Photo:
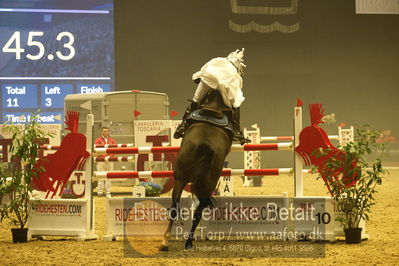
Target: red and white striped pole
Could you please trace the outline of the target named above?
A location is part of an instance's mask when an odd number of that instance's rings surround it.
[[[40,148],[40,150],[58,150],[60,147],[61,146],[47,145],[41,145]]]
[[[266,136],[262,137],[262,135],[260,139],[262,141],[260,142],[275,141],[293,141],[294,137],[292,136]]]
[[[136,147],[116,148],[95,148],[94,151],[95,153],[104,154],[102,153],[113,154],[141,154],[162,153],[174,153],[179,151],[180,147],[164,147],[158,146],[160,147],[145,146],[147,147]]]
[[[132,143],[128,143],[126,144],[98,144],[94,145],[94,148],[117,148],[130,147],[134,147],[134,144]]]
[[[119,179],[142,178],[165,178],[174,176],[174,171],[95,171],[94,176],[104,179],[104,178],[109,179]],[[260,169],[229,169],[227,168],[222,170],[221,176],[276,176],[284,174],[293,174],[293,168],[282,168]]]
[[[107,147],[99,148],[95,148],[94,152],[101,154],[105,153],[110,154],[138,154],[161,153],[174,153],[179,151],[180,147],[164,147],[160,146],[158,147],[149,146],[145,147],[129,147],[111,148]],[[277,150],[291,150],[293,146],[292,142],[287,143],[280,143],[258,144],[247,144],[243,145],[235,144],[231,146],[231,151],[254,151]]]
[[[261,137],[261,142],[276,141],[292,141],[294,140],[294,136],[263,136],[265,137]],[[339,140],[339,136],[337,135],[330,135],[328,136],[330,140]]]
[[[107,156],[105,157],[94,157],[94,161],[97,162],[135,162],[135,157],[131,156]]]

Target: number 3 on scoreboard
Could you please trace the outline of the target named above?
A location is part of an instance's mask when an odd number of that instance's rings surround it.
[[[51,107],[52,106],[52,102],[51,98],[46,98],[45,100],[45,104],[47,107]]]

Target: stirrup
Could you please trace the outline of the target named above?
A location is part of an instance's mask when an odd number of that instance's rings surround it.
[[[173,136],[176,139],[182,138],[184,136],[185,128],[183,125],[184,124],[180,124],[177,128]]]
[[[239,141],[241,145],[243,145],[247,143],[251,143],[251,140],[245,137],[242,131],[241,130],[237,132],[234,132],[234,138]]]

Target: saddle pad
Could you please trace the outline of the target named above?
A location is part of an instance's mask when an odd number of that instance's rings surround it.
[[[197,109],[190,114],[190,118],[197,121],[202,121],[207,122],[220,126],[224,127],[228,125],[229,123],[228,119],[226,115],[227,114],[223,114],[223,117],[221,118],[220,119],[212,116],[205,116],[200,114],[201,110],[202,109]]]

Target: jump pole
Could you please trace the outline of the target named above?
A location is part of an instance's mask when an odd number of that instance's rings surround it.
[[[93,148],[95,153],[104,154],[104,153],[111,154],[144,154],[167,153],[175,153],[179,151],[181,147],[169,147],[145,146],[143,147],[119,147],[115,148],[111,147]],[[231,152],[244,151],[255,151],[278,150],[292,150],[293,146],[292,141],[287,143],[279,143],[257,144],[244,144],[246,145],[233,144],[231,147]]]
[[[264,137],[260,137],[261,141],[261,142],[276,141],[292,141],[294,140],[294,136],[262,136]],[[331,140],[340,140],[340,136],[338,135],[328,135],[328,138]]]
[[[87,118],[86,135],[86,150],[90,155],[87,159],[85,165],[85,197],[87,200],[86,224],[86,232],[89,232],[89,239],[97,239],[97,236],[95,235],[94,222],[94,211],[93,188],[92,184],[93,164],[92,156],[93,150],[93,137],[94,115],[92,114],[88,114],[86,120]]]
[[[123,179],[146,178],[166,178],[174,176],[174,171],[95,171],[93,175],[101,179]],[[250,176],[276,176],[284,174],[293,174],[293,168],[281,168],[259,169],[234,169],[226,168],[221,171],[221,176],[243,176],[241,175]]]
[[[299,145],[299,135],[302,130],[302,108],[300,107],[295,107],[294,110],[294,153],[293,151],[294,157],[294,196],[297,197],[303,197],[303,161],[301,157],[295,152],[295,148]]]

